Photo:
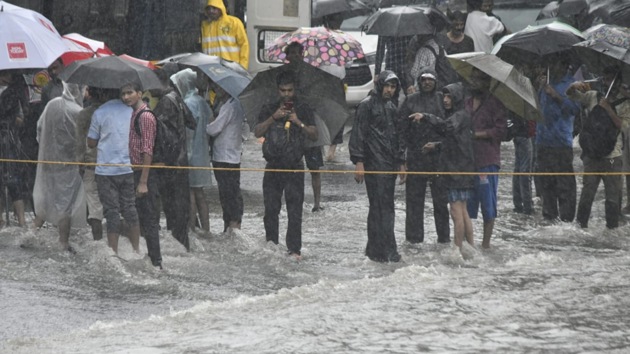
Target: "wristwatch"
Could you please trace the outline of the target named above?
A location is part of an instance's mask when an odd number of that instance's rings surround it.
[[[303,124],[302,122],[300,125],[301,128],[304,128],[305,126],[304,122]]]

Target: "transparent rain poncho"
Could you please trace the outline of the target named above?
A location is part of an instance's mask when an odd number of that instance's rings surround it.
[[[33,196],[36,215],[46,221],[56,225],[62,218],[71,217],[72,227],[80,227],[85,225],[86,219],[86,199],[78,165],[57,164],[60,162],[76,162],[75,147],[77,143],[85,143],[85,141],[77,142],[76,135],[76,117],[82,109],[83,92],[78,85],[64,83],[64,90],[62,96],[55,98],[48,103],[39,119],[37,129],[37,139],[39,143],[38,161],[56,162],[54,164],[46,163],[38,163]]]

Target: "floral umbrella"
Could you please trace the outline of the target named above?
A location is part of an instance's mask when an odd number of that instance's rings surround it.
[[[583,32],[584,36],[586,40],[591,40],[604,41],[612,45],[625,48],[630,48],[630,28],[604,24],[600,24],[592,27]]]
[[[275,61],[285,61],[286,57],[284,51],[287,45],[292,42],[299,42],[304,48],[304,61],[316,67],[324,65],[334,65],[343,66],[348,62],[365,56],[360,43],[350,35],[340,31],[330,30],[324,27],[304,27],[292,32],[289,32],[276,39],[272,45],[267,48],[267,53],[270,60]]]

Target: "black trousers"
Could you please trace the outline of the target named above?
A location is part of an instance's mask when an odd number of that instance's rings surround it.
[[[407,241],[413,243],[419,243],[424,241],[424,218],[425,200],[427,185],[430,187],[433,204],[435,224],[437,233],[437,238],[439,243],[446,243],[450,242],[449,232],[450,233],[447,189],[444,183],[444,178],[437,176],[434,177],[425,175],[408,175],[406,183],[406,225],[405,232]]]
[[[394,230],[395,213],[394,204],[394,196],[396,180],[396,174],[388,175],[366,174],[364,177],[369,203],[369,210],[367,222],[367,226],[368,240],[365,253],[371,260],[382,262],[395,261],[400,258],[398,254]]]
[[[224,224],[224,232],[226,231],[231,221],[241,223],[244,210],[243,201],[240,186],[240,171],[236,170],[215,170],[214,175],[218,185],[219,196],[223,214],[222,216]],[[214,168],[224,168],[239,169],[241,164],[233,164],[213,161],[212,163]]]
[[[179,241],[189,251],[188,225],[190,210],[190,192],[188,176],[188,171],[183,169],[156,169],[155,171],[159,177],[159,193],[161,200],[167,223],[167,229],[171,230],[173,237]]]
[[[266,240],[278,244],[279,232],[279,215],[282,204],[282,196],[284,193],[288,218],[288,226],[286,234],[286,245],[290,253],[300,254],[301,248],[303,202],[304,198],[304,172],[290,172],[286,173],[276,172],[265,172],[263,179],[263,193],[265,210],[264,221],[266,236]],[[268,170],[277,168],[267,164]]]
[[[545,219],[552,220],[558,218],[563,221],[568,222],[572,222],[575,217],[577,196],[576,183],[576,178],[572,175],[546,175],[540,177],[541,196],[543,200],[542,214]],[[573,151],[572,147],[560,147],[562,148],[537,146],[537,164],[538,172],[574,172],[573,165]]]
[[[136,197],[136,207],[138,215],[141,232],[146,241],[148,253],[151,260],[154,265],[160,264],[162,261],[159,236],[159,220],[157,212],[158,182],[157,173],[152,169],[150,169],[147,185],[148,193],[141,197]],[[134,171],[135,189],[138,186],[142,171]]]

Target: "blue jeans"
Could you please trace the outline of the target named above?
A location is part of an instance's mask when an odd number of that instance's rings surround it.
[[[512,179],[512,186],[514,211],[519,213],[532,214],[532,202],[531,175],[514,175]],[[532,138],[520,137],[515,137],[513,140],[515,151],[514,173],[532,173],[533,151]]]

